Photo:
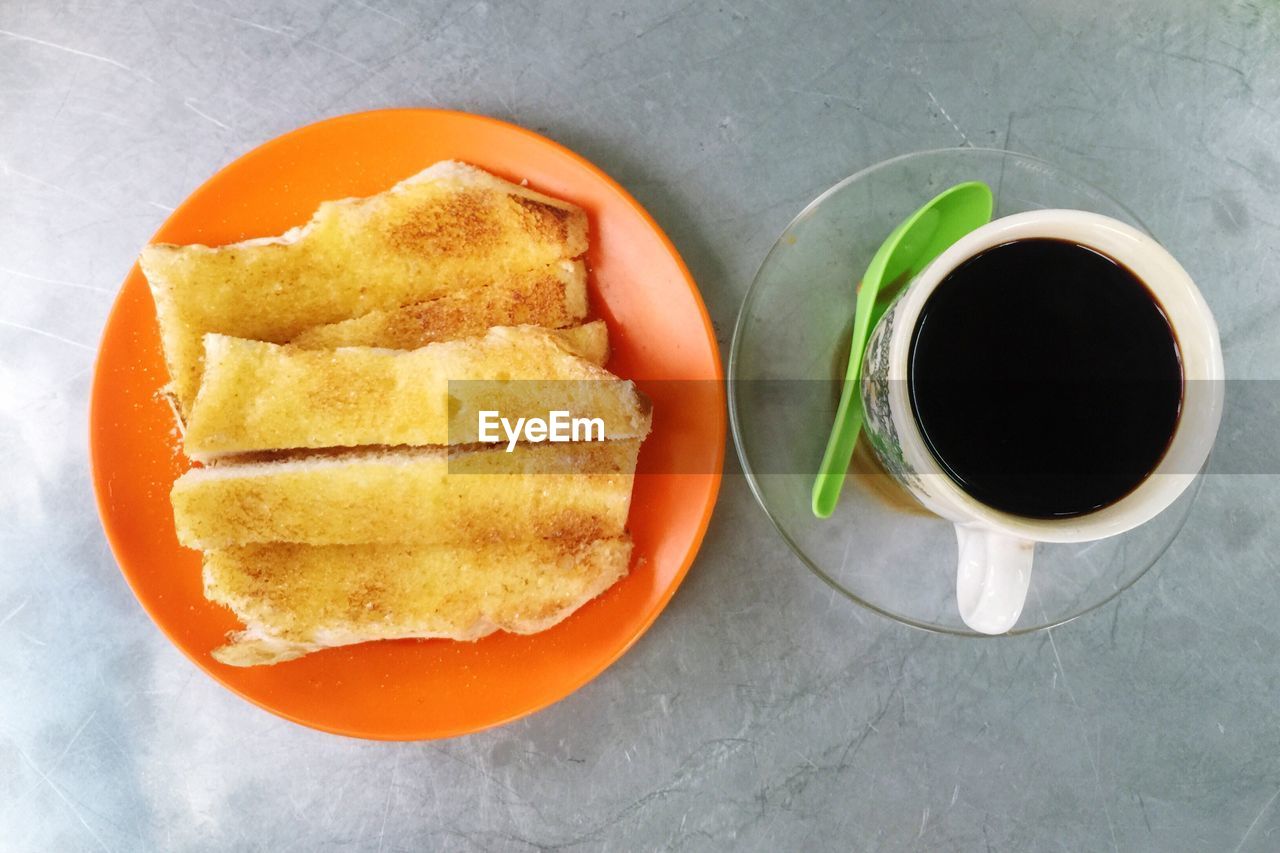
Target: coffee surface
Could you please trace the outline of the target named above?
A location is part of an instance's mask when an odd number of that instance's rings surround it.
[[[1182,372],[1176,339],[1162,308],[1141,280],[1124,266],[1085,246],[1054,239],[1023,239],[980,252],[951,272],[928,298],[913,334],[909,375],[910,403],[932,454],[951,478],[970,495],[994,508],[1026,517],[1053,518],[1081,515],[1112,504],[1131,492],[1159,463],[1175,430],[1182,398]]]

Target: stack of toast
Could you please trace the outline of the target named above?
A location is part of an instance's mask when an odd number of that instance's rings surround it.
[[[608,373],[608,333],[603,321],[590,322],[586,283],[587,222],[583,210],[461,163],[446,160],[375,196],[322,203],[308,224],[282,235],[217,247],[158,244],[145,248],[140,261],[154,296],[170,382],[164,389],[178,417],[186,455],[200,464],[180,477],[171,491],[177,535],[182,545],[202,550],[205,597],[230,608],[245,626],[212,655],[229,666],[272,664],[328,647],[391,638],[477,639],[499,629],[529,634],[553,626],[627,573],[632,555],[626,526],[638,449],[650,428],[650,406],[631,383]],[[509,417],[542,417],[557,408],[601,421],[604,441],[482,444],[476,417],[484,409]]]

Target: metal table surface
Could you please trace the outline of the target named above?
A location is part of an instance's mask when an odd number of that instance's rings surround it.
[[[264,140],[319,117],[389,105],[447,106],[510,119],[566,143],[616,176],[667,229],[697,278],[726,348],[738,305],[757,265],[786,222],[818,192],[854,170],[905,151],[953,145],[998,145],[1038,155],[1088,176],[1128,202],[1200,280],[1217,314],[1232,379],[1273,379],[1280,350],[1280,201],[1280,6],[1261,2],[996,2],[908,0],[558,3],[220,0],[0,2],[0,622],[0,848],[7,850],[777,849],[1266,851],[1280,849],[1279,480],[1263,461],[1210,476],[1189,525],[1156,569],[1114,603],[1076,622],[1021,640],[973,641],[919,633],[841,601],[800,566],[768,524],[733,462],[702,554],[668,610],[634,649],[596,681],[545,712],[498,730],[441,743],[391,744],[354,741],[298,728],[245,703],[200,674],[152,627],[115,567],[95,513],[86,460],[86,402],[95,347],[115,290],[141,246],[172,208],[217,167]]]

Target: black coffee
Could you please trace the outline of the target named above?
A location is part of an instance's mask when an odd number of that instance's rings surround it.
[[[1053,239],[1024,239],[1000,245],[973,257],[949,274],[928,298],[913,335],[908,387],[913,410],[932,454],[957,484],[982,503],[1018,515],[1039,518],[1070,517],[1100,509],[1127,495],[1155,468],[1168,446],[1179,416],[1183,378],[1176,339],[1159,303],[1141,281],[1124,266],[1085,246]]]

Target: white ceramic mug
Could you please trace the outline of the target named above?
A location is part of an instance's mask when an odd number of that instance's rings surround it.
[[[1183,267],[1155,239],[1120,221],[1084,211],[1051,209],[1027,212],[998,219],[964,236],[921,271],[896,299],[871,334],[862,368],[861,389],[867,435],[884,468],[928,509],[955,523],[958,542],[957,598],[961,617],[975,632],[1002,634],[1015,626],[1025,603],[1036,542],[1075,543],[1121,534],[1157,516],[1188,487],[1207,458],[1219,427],[1223,403],[1223,364],[1217,325],[1204,299]],[[1054,238],[1088,246],[1127,267],[1151,290],[1166,313],[1180,349],[1184,384],[1182,408],[1169,447],[1155,470],[1123,499],[1091,513],[1063,519],[1028,518],[999,511],[969,496],[944,472],[927,447],[908,398],[910,340],[927,299],[953,269],[982,251],[1008,242],[1029,238]]]

